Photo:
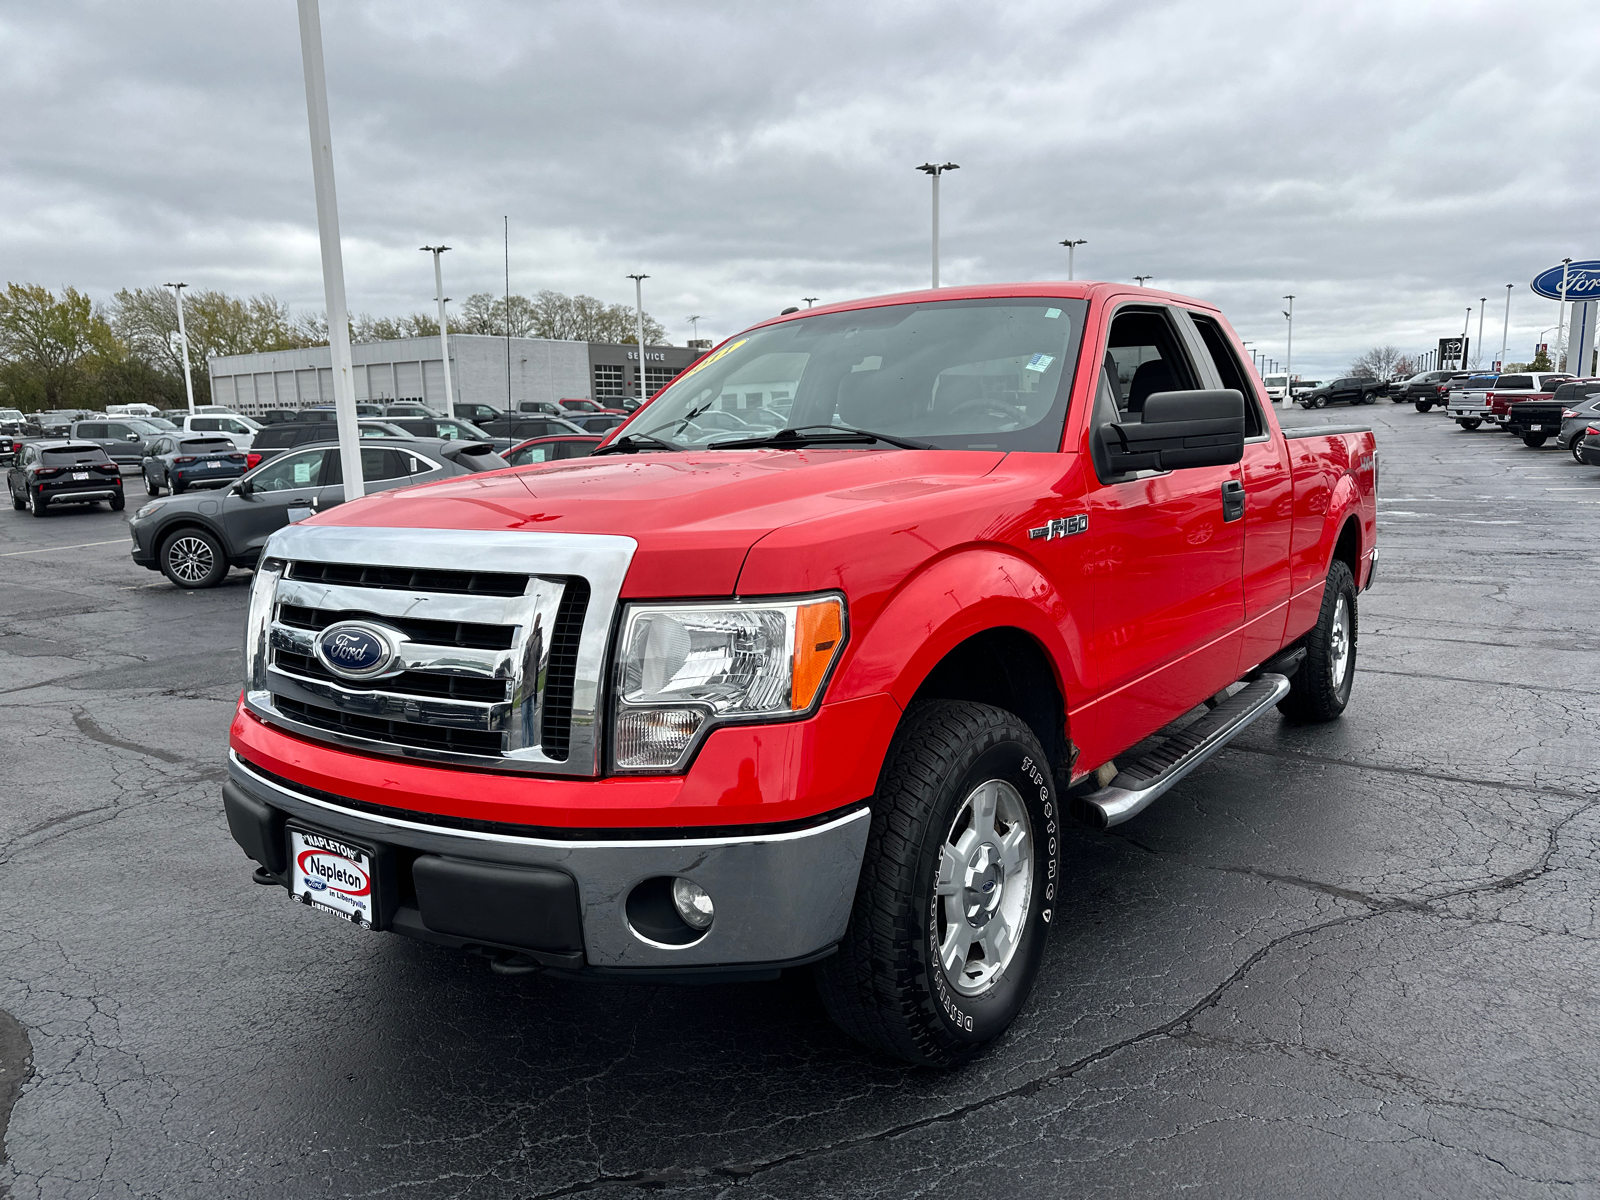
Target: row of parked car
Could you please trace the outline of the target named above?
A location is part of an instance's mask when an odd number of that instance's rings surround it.
[[[102,413],[71,421],[63,437],[32,430],[0,436],[0,454],[8,456],[7,482],[14,508],[42,518],[61,506],[106,503],[115,511],[126,508],[123,466],[137,461],[148,499],[130,521],[134,560],[185,588],[216,586],[231,566],[252,567],[270,533],[286,524],[344,501],[341,462],[332,407],[272,413],[269,423],[222,411],[182,415],[182,420]],[[386,406],[382,414],[358,417],[365,491],[385,490],[491,469],[586,456],[625,414],[530,402],[517,412],[492,411],[482,426],[462,415],[446,417],[419,406]]]

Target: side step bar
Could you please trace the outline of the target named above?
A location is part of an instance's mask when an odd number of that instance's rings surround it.
[[[1290,679],[1281,674],[1263,673],[1230,698],[1144,755],[1124,766],[1110,784],[1079,799],[1079,815],[1096,828],[1104,829],[1131,819],[1225,746],[1243,730],[1283,699],[1290,692]]]

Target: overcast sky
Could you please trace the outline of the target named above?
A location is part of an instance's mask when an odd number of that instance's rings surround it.
[[[1065,278],[1064,237],[1080,238],[1078,277],[1151,282],[1218,302],[1245,338],[1283,358],[1282,294],[1295,293],[1297,369],[1328,375],[1373,343],[1419,350],[1460,329],[1468,306],[1490,296],[1484,343],[1498,352],[1506,283],[1513,282],[1510,358],[1526,358],[1557,306],[1528,294],[1531,276],[1565,256],[1600,257],[1597,89],[1586,68],[1600,49],[1600,10],[1588,3],[1026,2],[476,2],[323,0],[322,12],[350,307],[382,316],[429,308],[434,292],[424,244],[444,240],[447,294],[501,289],[501,215],[509,215],[511,289],[551,288],[632,303],[628,272],[646,271],[646,307],[681,344],[690,313],[716,338],[813,295],[827,301],[926,286],[930,187],[914,166],[930,159],[960,163],[942,186],[945,284]],[[0,11],[0,76],[7,130],[0,144],[0,257],[7,280],[82,287],[103,300],[118,288],[174,281],[323,307],[295,0],[10,0]]]

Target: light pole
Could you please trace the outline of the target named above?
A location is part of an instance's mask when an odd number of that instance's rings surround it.
[[[443,370],[446,407],[446,415],[454,418],[453,388],[451,378],[446,309],[442,286],[441,254],[451,248],[440,244],[439,246],[424,246],[419,249],[432,253],[436,284],[436,296],[438,307],[438,320]]]
[[[818,297],[801,297],[806,302],[807,308],[811,308]]]
[[[1076,246],[1086,244],[1086,239],[1079,239],[1075,240],[1069,239],[1058,243],[1067,248],[1069,257],[1069,268],[1068,277],[1069,281],[1074,281],[1074,255]]]
[[[645,274],[631,274],[627,276],[636,283],[636,333],[638,344],[638,373],[637,380],[641,402],[649,397],[646,389],[645,346],[642,303],[642,281],[650,277]]]
[[[685,318],[687,322],[691,324],[693,340],[698,341],[698,321],[703,318],[699,315],[696,315]]]
[[[942,173],[960,168],[958,164],[949,162],[939,165],[926,163],[915,169],[927,173],[932,179],[932,289],[939,289],[940,230],[939,221],[939,183]]]
[[[1464,320],[1463,332],[1457,369],[1466,370],[1466,364],[1467,338],[1472,308],[1468,306]]]
[[[1569,272],[1571,257],[1562,259],[1563,268],[1562,287],[1558,321],[1560,329],[1563,334],[1563,343],[1567,342],[1566,332],[1567,314],[1567,293]]]
[[[354,396],[354,387],[333,162],[318,0],[297,0],[315,192],[326,305],[336,423],[342,470],[344,499],[353,500],[365,495]]]
[[[1285,373],[1287,377],[1282,405],[1286,409],[1292,404],[1293,377],[1292,372],[1292,343],[1293,321],[1292,309],[1295,296],[1286,294],[1283,298],[1289,301],[1289,311],[1283,312],[1288,322],[1288,330]]]
[[[1506,356],[1508,345],[1509,317],[1509,309],[1511,294],[1514,284],[1509,283],[1505,285],[1507,293],[1506,297],[1505,316],[1503,326],[1503,333],[1502,348],[1499,360],[1500,370],[1504,371],[1506,364]]]
[[[164,285],[173,289],[176,296],[178,324],[184,370],[184,377],[189,415],[195,415],[195,408],[191,374],[189,348],[186,333],[183,304],[181,292],[188,284],[181,282]]]
[[[1477,345],[1478,349],[1478,353],[1474,357],[1474,361],[1481,366],[1481,352],[1483,329],[1484,310],[1487,302],[1487,298],[1480,298],[1479,309],[1479,321]]]
[[[1140,287],[1144,287],[1147,281],[1153,277],[1153,275],[1146,274],[1144,275],[1135,275],[1134,278]]]

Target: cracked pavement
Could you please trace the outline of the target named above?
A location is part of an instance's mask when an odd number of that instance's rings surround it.
[[[832,1029],[802,973],[767,985],[639,987],[493,975],[481,960],[324,920],[255,885],[219,810],[225,732],[238,684],[246,573],[207,593],[182,593],[127,561],[122,516],[101,509],[0,523],[0,1015],[0,1096],[0,1192],[19,1200],[89,1197],[726,1197],[995,1195],[1600,1196],[1600,684],[1580,668],[1597,642],[1582,606],[1600,557],[1600,470],[1384,401],[1352,412],[1291,413],[1293,423],[1372,421],[1382,453],[1379,585],[1362,598],[1357,688],[1346,718],[1329,726],[1290,727],[1272,713],[1140,817],[1104,835],[1078,829],[1066,841],[1064,901],[1035,996],[1011,1032],[977,1063],[945,1074],[873,1059]]]

